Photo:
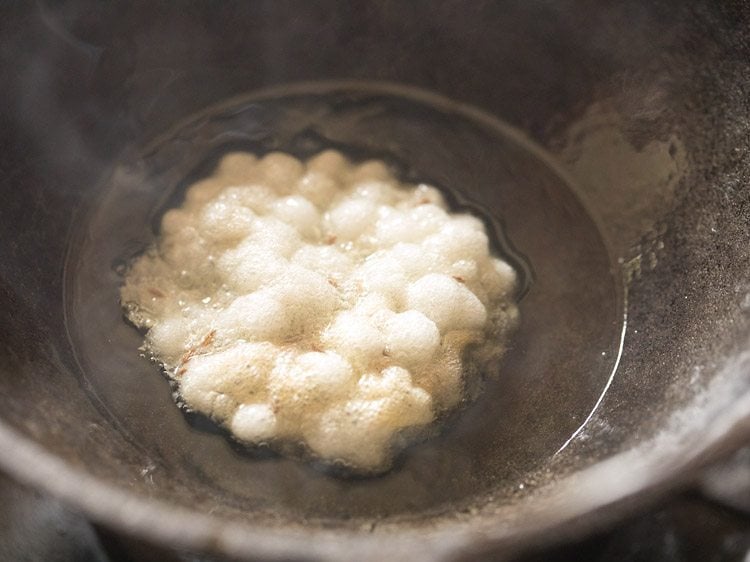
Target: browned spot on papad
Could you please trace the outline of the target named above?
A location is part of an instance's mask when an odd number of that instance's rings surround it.
[[[202,348],[206,347],[212,343],[214,339],[216,331],[215,330],[211,330],[204,338],[200,343],[198,347]]]
[[[212,343],[214,339],[216,331],[212,330],[196,345],[192,346],[184,353],[180,359],[180,367],[176,370],[176,375],[179,376],[183,375],[186,370],[185,364],[194,356],[198,354]]]
[[[154,297],[158,298],[162,298],[166,296],[160,289],[153,287],[149,287],[148,290],[149,294],[150,294]]]

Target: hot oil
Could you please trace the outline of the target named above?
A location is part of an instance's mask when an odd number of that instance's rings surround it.
[[[438,509],[474,499],[499,487],[511,487],[544,465],[586,418],[602,392],[612,370],[622,324],[622,292],[612,259],[595,223],[550,159],[513,129],[480,112],[422,92],[380,85],[326,84],[263,93],[232,100],[189,119],[147,146],[125,154],[74,239],[66,270],[69,328],[86,386],[122,432],[141,445],[155,468],[150,475],[215,496],[217,503],[286,512],[291,517],[369,517]],[[383,159],[403,181],[431,183],[445,191],[454,210],[467,209],[485,221],[497,252],[518,271],[521,323],[497,372],[488,374],[481,396],[447,419],[424,440],[406,450],[387,474],[353,480],[345,467],[302,462],[274,454],[268,446],[247,449],[225,439],[213,423],[175,408],[169,383],[158,374],[160,368],[137,352],[144,337],[123,320],[118,291],[126,264],[154,242],[162,213],[180,204],[186,186],[209,174],[224,153],[240,149],[260,155],[279,149],[303,159],[327,148],[336,148],[354,160]],[[298,446],[291,456],[305,455]]]

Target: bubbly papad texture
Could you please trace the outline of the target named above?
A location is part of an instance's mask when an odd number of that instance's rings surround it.
[[[230,153],[223,157],[212,175],[188,187],[183,204],[164,213],[157,243],[131,264],[120,294],[128,319],[146,331],[145,348],[176,383],[178,400],[188,409],[205,414],[227,428],[241,443],[277,446],[294,444],[326,463],[341,463],[358,472],[386,471],[399,447],[424,435],[435,420],[459,406],[469,385],[502,355],[517,317],[514,268],[492,254],[485,223],[469,213],[451,213],[441,193],[432,186],[401,184],[383,162],[373,160],[356,164],[331,149],[303,162],[285,153],[273,152],[260,158],[248,153]]]

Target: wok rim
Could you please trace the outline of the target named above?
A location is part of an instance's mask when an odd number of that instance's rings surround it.
[[[361,560],[377,560],[389,555],[418,560],[440,560],[479,546],[491,546],[506,554],[554,544],[572,536],[579,536],[604,526],[638,507],[654,503],[666,493],[689,482],[706,466],[745,442],[750,431],[750,392],[737,401],[743,405],[716,422],[709,432],[718,439],[700,439],[665,456],[644,457],[641,466],[633,467],[629,450],[582,470],[576,477],[575,492],[565,498],[569,509],[564,513],[546,509],[529,524],[509,527],[500,519],[482,516],[483,531],[473,528],[472,521],[444,523],[429,530],[409,529],[389,533],[386,541],[381,535],[341,530],[320,530],[272,529],[259,525],[237,523],[206,515],[156,499],[140,496],[76,468],[19,433],[0,420],[0,466],[19,482],[47,492],[95,521],[112,529],[168,547],[240,557],[249,557],[273,560],[319,558],[325,560],[350,560],[354,552]],[[627,481],[602,492],[600,485],[622,475],[624,464],[630,476]],[[594,491],[585,482],[593,482]]]

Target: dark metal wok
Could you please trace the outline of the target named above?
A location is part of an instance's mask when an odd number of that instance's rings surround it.
[[[108,528],[162,545],[249,559],[462,559],[481,555],[510,556],[530,546],[593,530],[678,485],[691,483],[703,468],[748,440],[750,429],[750,8],[746,2],[659,2],[393,2],[17,3],[0,7],[0,463],[15,478],[56,494]],[[317,106],[304,95],[397,110],[402,128],[381,130],[373,118],[366,130],[313,127],[315,134],[368,149],[389,146],[437,184],[459,185],[463,198],[501,221],[517,263],[530,266],[520,328],[500,379],[436,438],[408,449],[391,472],[378,478],[345,478],[273,454],[237,450],[205,420],[184,416],[172,403],[168,383],[136,351],[141,337],[121,319],[116,290],[122,263],[153,239],[155,217],[178,197],[184,175],[170,175],[171,164],[189,165],[191,138],[211,139],[187,176],[204,174],[225,147],[308,149],[310,126],[283,140],[259,126],[274,112],[280,91],[295,99],[295,108]],[[225,138],[203,111],[232,98],[246,109],[230,114],[246,126],[245,136]]]

